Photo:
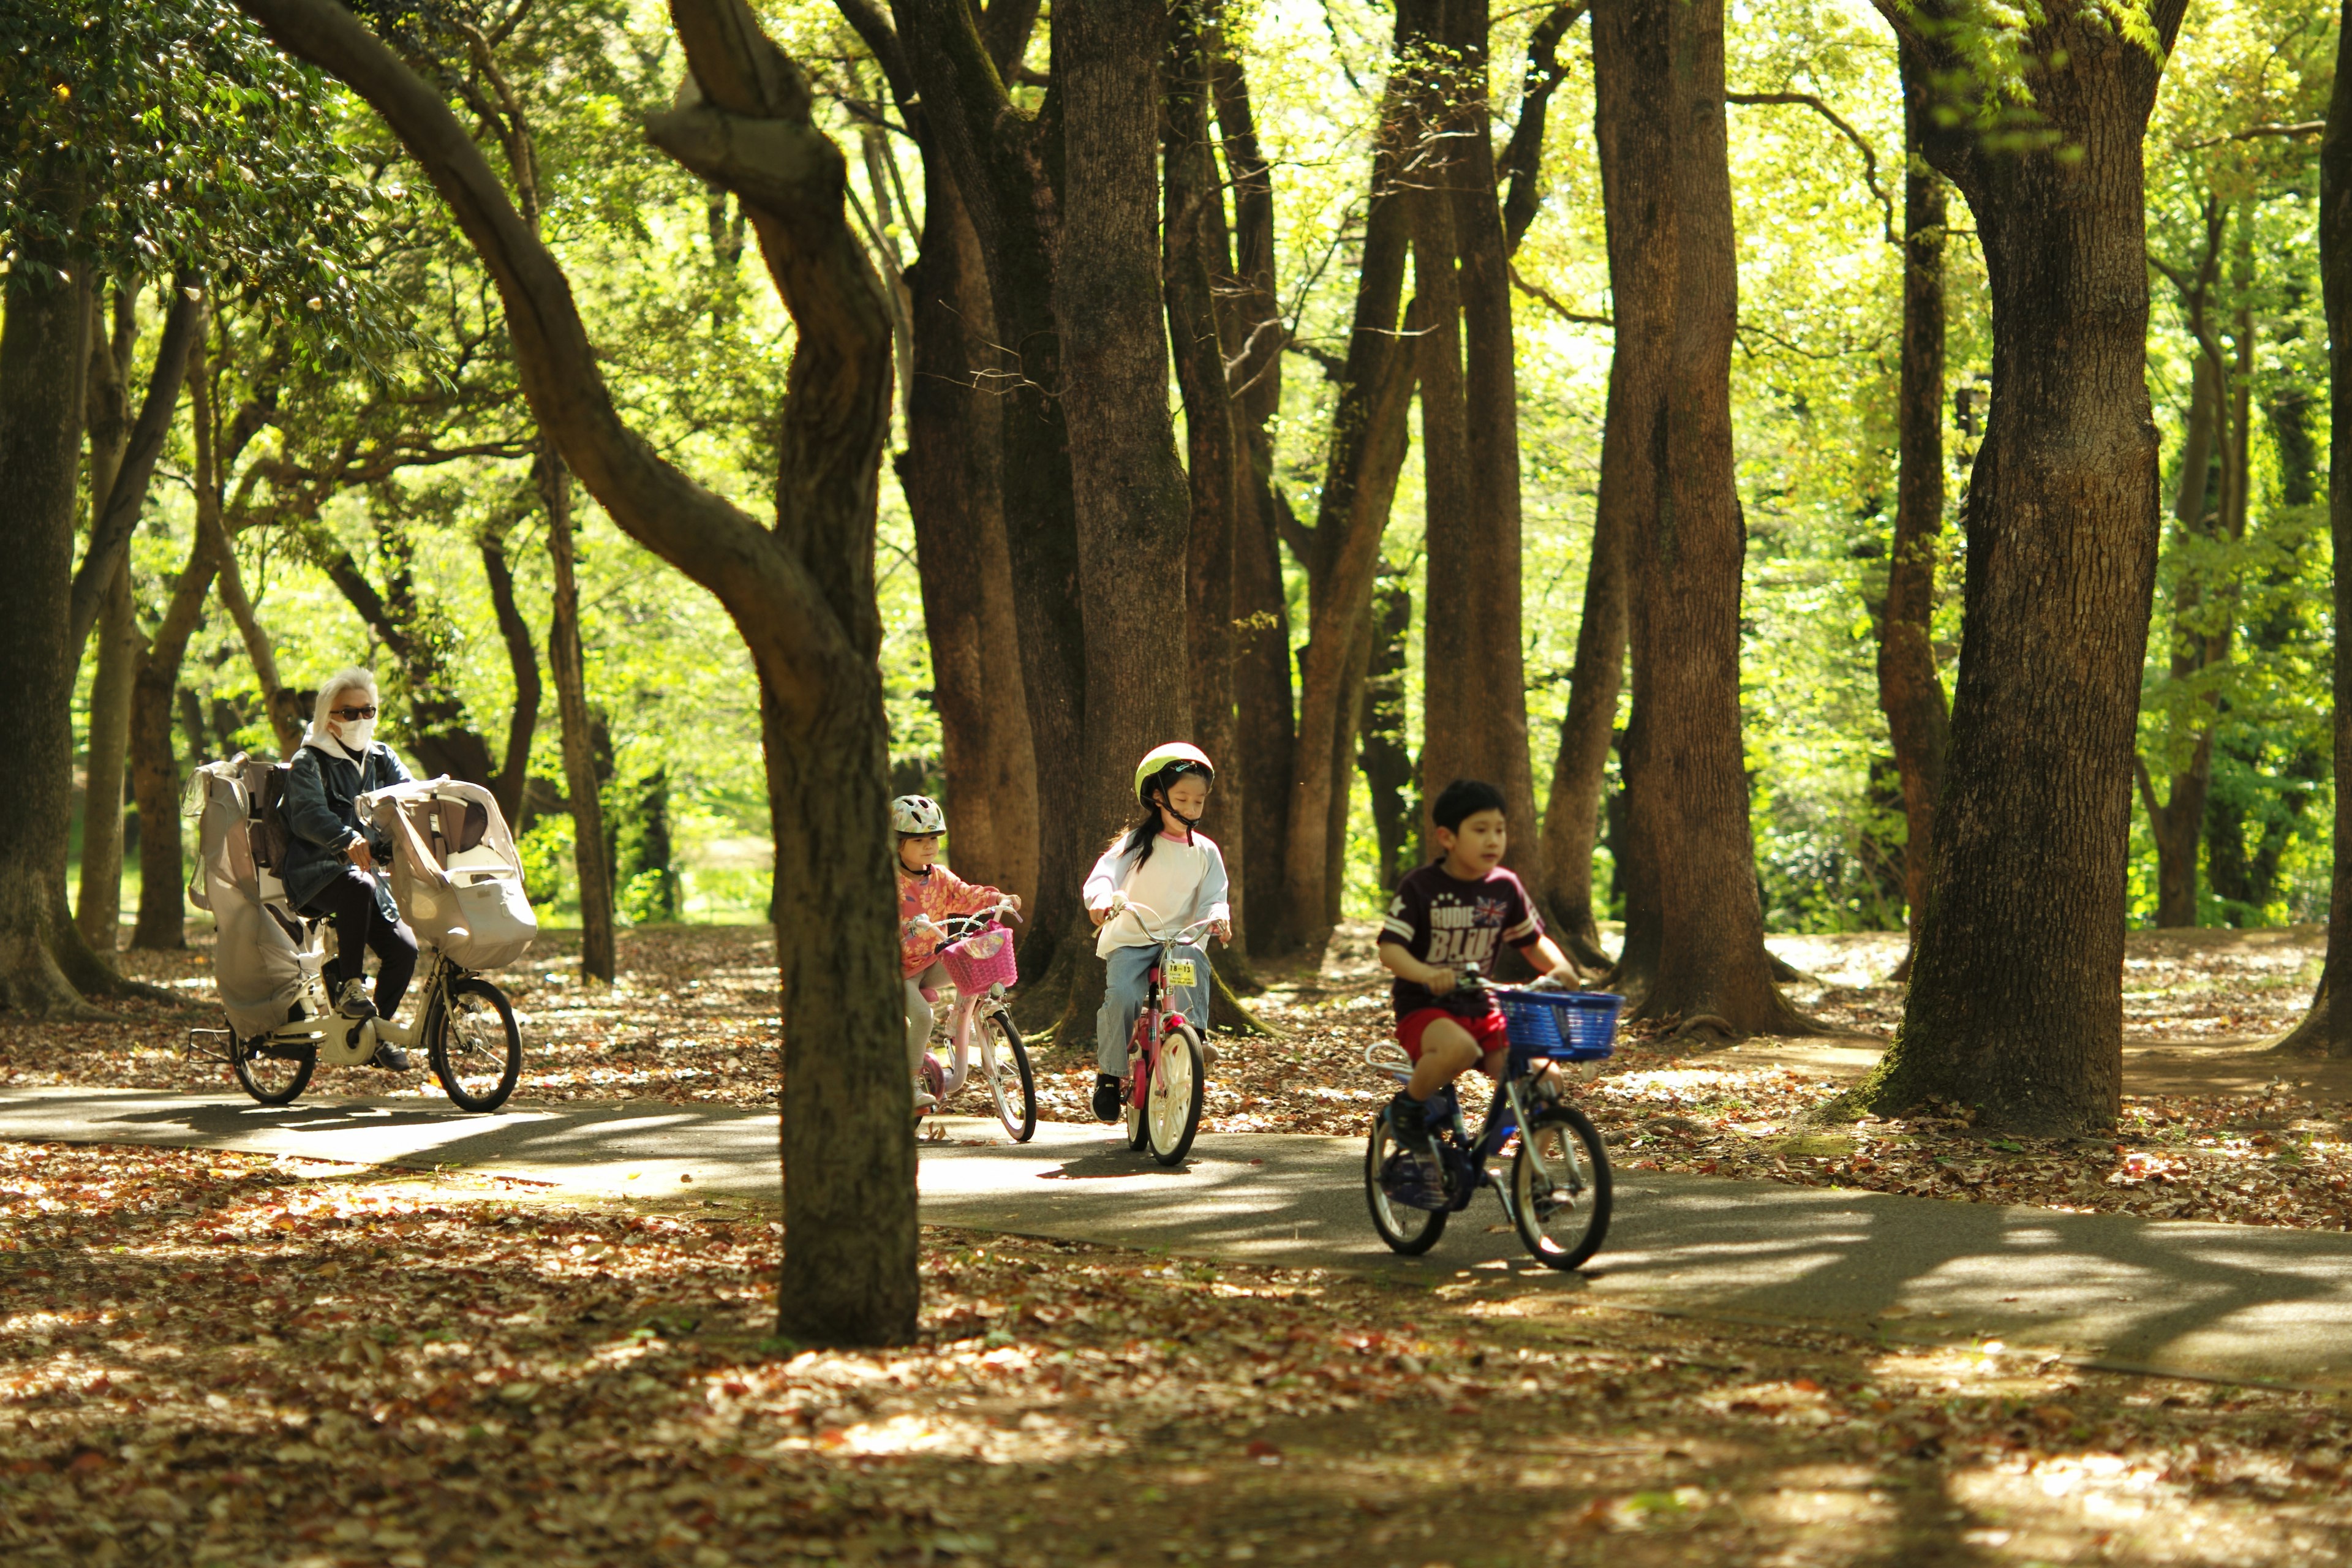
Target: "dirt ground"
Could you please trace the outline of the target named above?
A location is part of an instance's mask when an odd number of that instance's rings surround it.
[[[2124,1115],[2112,1139],[2043,1141],[1980,1136],[1956,1107],[1921,1106],[1901,1119],[1825,1125],[1819,1108],[1874,1062],[1900,1013],[1901,992],[1883,980],[1902,955],[1899,933],[1774,938],[1776,951],[1807,974],[1793,999],[1843,1035],[1720,1044],[1671,1041],[1633,1028],[1580,1096],[1630,1166],[1821,1185],[1843,1185],[1960,1199],[2334,1229],[2352,1228],[2352,1063],[2280,1058],[2266,1047],[2302,1014],[2323,953],[2321,927],[2251,931],[2132,931],[2126,945]],[[772,939],[758,927],[673,927],[623,932],[619,982],[610,988],[580,984],[576,932],[553,931],[528,959],[498,976],[515,996],[527,1043],[520,1100],[637,1100],[771,1105],[779,1073]],[[1365,1047],[1389,1038],[1390,1014],[1369,921],[1344,926],[1314,969],[1266,969],[1253,1005],[1274,1037],[1222,1038],[1205,1103],[1207,1131],[1358,1134],[1394,1085],[1364,1065]],[[126,1004],[119,1024],[0,1026],[0,1083],[234,1089],[225,1066],[185,1050],[188,1024],[214,1022],[200,1008]],[[1084,1121],[1093,1078],[1092,1049],[1048,1046],[1035,1053],[1042,1116]],[[184,952],[126,954],[126,968],[201,1003],[209,992],[209,930],[196,925]],[[321,1068],[312,1094],[439,1094],[420,1069],[405,1079],[372,1068]],[[976,1086],[952,1110],[990,1113]]]
[[[1322,1271],[1213,1267],[1132,1252],[942,1231],[925,1234],[922,1338],[890,1352],[821,1352],[772,1339],[773,1211],[706,1201],[664,1206],[559,1201],[533,1189],[198,1152],[0,1144],[0,1560],[26,1563],[723,1568],[726,1563],[1129,1564],[1339,1562],[1419,1568],[1546,1563],[1786,1565],[2326,1564],[2352,1561],[2351,1415],[2323,1395],[2099,1374],[1986,1345],[1935,1349],[1596,1308],[1502,1266],[1396,1286]]]

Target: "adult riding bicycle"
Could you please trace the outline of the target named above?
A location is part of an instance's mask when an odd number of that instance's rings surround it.
[[[1198,986],[1208,961],[1202,943],[1216,923],[1211,917],[1154,940],[1160,952],[1146,975],[1146,998],[1129,1039],[1127,1086],[1123,1097],[1127,1142],[1132,1151],[1149,1147],[1158,1163],[1173,1168],[1184,1160],[1196,1136],[1204,1101],[1206,1050],[1200,1032],[1181,1010],[1169,1005],[1168,989]],[[1119,892],[1111,896],[1110,913],[1135,910],[1139,922],[1160,918],[1157,910]]]
[[[1012,932],[999,919],[1013,909],[1008,899],[985,910],[937,921],[919,914],[909,922],[910,929],[937,935],[941,944],[938,951],[958,995],[944,1025],[953,1055],[946,1064],[926,1049],[921,1070],[936,1108],[943,1106],[970,1081],[973,1058],[972,1041],[977,1032],[979,1069],[998,1118],[1015,1142],[1030,1142],[1037,1126],[1034,1071],[1004,997],[1017,979]]]
[[[1424,1254],[1437,1243],[1451,1215],[1466,1208],[1480,1187],[1492,1187],[1528,1252],[1547,1267],[1571,1271],[1588,1260],[1606,1239],[1613,1184],[1602,1139],[1586,1114],[1566,1100],[1565,1063],[1601,1060],[1611,1055],[1622,997],[1612,994],[1493,987],[1474,965],[1465,965],[1456,986],[1492,994],[1504,1015],[1509,1041],[1506,1065],[1475,1137],[1469,1131],[1455,1085],[1449,1083],[1428,1101],[1426,1122],[1437,1160],[1435,1169],[1392,1139],[1386,1116],[1374,1118],[1363,1162],[1366,1196],[1374,1227],[1387,1247],[1402,1255]],[[1400,1045],[1386,1040],[1366,1048],[1366,1065],[1408,1080],[1413,1066]],[[1507,1173],[1495,1168],[1507,1158]]]

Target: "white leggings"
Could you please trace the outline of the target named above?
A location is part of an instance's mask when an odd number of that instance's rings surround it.
[[[908,1051],[910,1072],[919,1071],[922,1056],[933,1028],[936,1016],[934,1000],[939,990],[950,983],[943,962],[936,962],[917,975],[905,977],[905,987]]]

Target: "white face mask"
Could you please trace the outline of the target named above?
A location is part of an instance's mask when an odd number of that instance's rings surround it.
[[[345,748],[355,755],[364,753],[371,743],[374,723],[373,720],[353,721],[336,721],[331,726],[337,739]]]

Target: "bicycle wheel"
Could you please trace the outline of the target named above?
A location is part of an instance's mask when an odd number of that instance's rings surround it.
[[[1131,1048],[1128,1064],[1130,1076],[1129,1097],[1124,1108],[1126,1142],[1130,1151],[1143,1151],[1150,1142],[1150,1130],[1145,1110],[1151,1079],[1150,1066],[1153,1055],[1149,1050]],[[1139,1038],[1155,1021],[1148,1012],[1138,1025]]]
[[[238,1084],[258,1103],[274,1107],[290,1103],[304,1091],[316,1071],[317,1060],[315,1047],[280,1044],[263,1035],[250,1039],[234,1039],[231,1051],[233,1071]]]
[[[1205,1071],[1202,1042],[1190,1023],[1178,1020],[1163,1037],[1147,1098],[1146,1117],[1153,1157],[1162,1166],[1174,1167],[1184,1160],[1197,1134],[1204,1099]]]
[[[1601,1137],[1581,1110],[1558,1104],[1535,1115],[1532,1127],[1523,1129],[1511,1170],[1512,1212],[1521,1239],[1538,1261],[1555,1269],[1573,1270],[1589,1259],[1605,1239],[1611,1216],[1612,1181]],[[1550,1180],[1537,1167],[1536,1153],[1551,1173]]]
[[[1392,1200],[1381,1184],[1382,1172],[1398,1150],[1384,1116],[1375,1115],[1368,1139],[1364,1164],[1364,1185],[1368,1206],[1377,1233],[1391,1249],[1404,1256],[1421,1256],[1435,1245],[1445,1229],[1450,1211],[1423,1209]]]
[[[431,1031],[429,1059],[433,1071],[455,1106],[469,1111],[493,1111],[505,1102],[518,1081],[521,1061],[521,1038],[510,1003],[500,990],[487,980],[473,976],[447,985]]]
[[[1036,1104],[1033,1072],[1025,1048],[1010,1015],[1000,1011],[983,1021],[981,1043],[983,1068],[991,1099],[1002,1124],[1016,1142],[1026,1142],[1034,1136],[1036,1124]]]

